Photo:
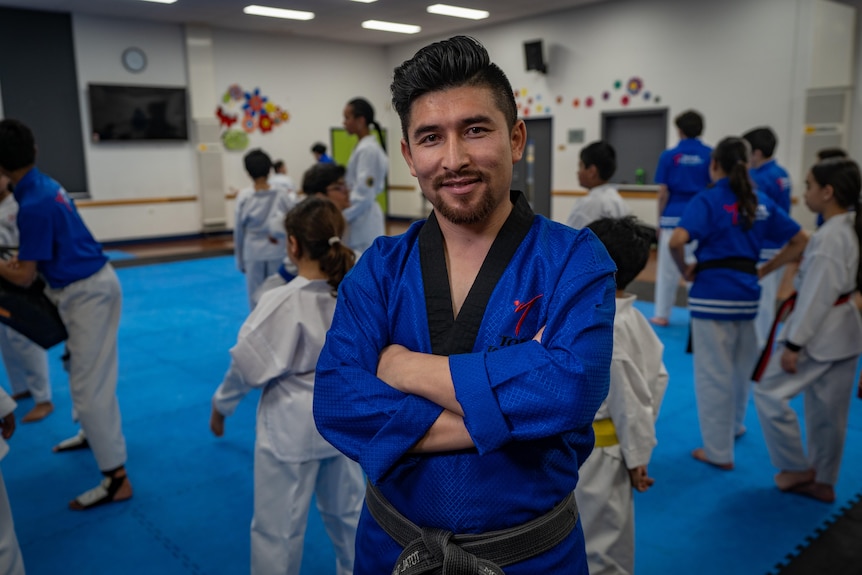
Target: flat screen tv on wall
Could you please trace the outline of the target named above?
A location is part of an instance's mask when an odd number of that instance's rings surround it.
[[[96,142],[117,141],[163,140],[184,141],[188,139],[187,93],[185,88],[177,88],[98,84],[88,84],[88,93],[92,140]]]

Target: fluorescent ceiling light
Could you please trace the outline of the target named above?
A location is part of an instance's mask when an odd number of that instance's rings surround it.
[[[378,1],[376,0],[351,0],[351,1],[363,3],[372,3]]]
[[[372,20],[362,22],[362,28],[407,34],[414,34],[421,31],[421,26],[403,24]]]
[[[427,7],[427,12],[434,14],[477,20],[488,18],[490,14],[488,11],[464,8],[460,7],[442,4],[436,4]]]
[[[255,5],[248,5],[242,11],[247,14],[285,19],[302,20],[312,20],[316,15],[312,12],[291,10]]]
[[[174,3],[178,0],[142,0],[144,1],[157,3],[170,4]]]

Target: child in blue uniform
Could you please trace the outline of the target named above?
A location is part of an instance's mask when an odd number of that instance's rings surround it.
[[[772,464],[780,471],[774,478],[779,489],[804,495],[829,504],[835,500],[834,486],[837,481],[845,439],[856,366],[862,350],[862,323],[851,295],[862,286],[862,272],[859,265],[862,230],[862,211],[859,204],[862,179],[857,163],[848,159],[838,158],[816,163],[807,175],[805,201],[810,210],[824,215],[824,223],[812,236],[804,251],[795,284],[797,290],[792,302],[794,306],[778,337],[779,345],[766,365],[759,383],[755,388],[755,402]],[[808,452],[803,447],[798,415],[789,404],[791,398],[803,393]],[[799,254],[786,250],[766,265],[764,271],[770,271]]]
[[[695,389],[703,446],[691,452],[694,458],[727,470],[734,467],[733,439],[744,432],[743,422],[748,401],[750,378],[758,353],[754,327],[760,293],[757,270],[760,249],[766,239],[797,246],[806,241],[806,233],[764,194],[755,192],[748,177],[748,145],[740,138],[724,138],[713,152],[709,170],[715,185],[695,196],[688,205],[670,239],[670,249],[680,271],[687,280],[693,282],[689,296],[694,354]],[[686,264],[684,248],[689,241],[697,241],[696,264]]]
[[[98,486],[85,492],[70,502],[69,507],[76,510],[88,509],[101,504],[130,499],[132,488],[125,469],[126,451],[116,390],[118,373],[117,336],[121,307],[121,288],[116,275],[108,260],[80,217],[73,203],[61,185],[35,168],[36,146],[31,130],[17,119],[0,120],[0,171],[12,180],[19,208],[17,221],[20,235],[18,262],[0,264],[0,275],[18,285],[29,287],[40,273],[48,285],[45,293],[56,305],[68,332],[66,346],[69,353],[69,386],[74,409],[104,479]]]
[[[791,185],[789,176],[786,170],[778,164],[774,157],[774,153],[777,146],[777,137],[769,127],[761,127],[746,132],[742,137],[751,146],[751,161],[750,176],[757,190],[766,194],[779,207],[789,214],[791,210]],[[760,303],[755,323],[758,347],[762,348],[765,343],[775,315],[776,299],[784,268],[762,277],[760,281],[761,289]],[[766,262],[776,255],[782,246],[767,240],[761,250],[760,261]]]
[[[679,145],[661,153],[654,181],[659,184],[658,205],[658,218],[659,228],[655,293],[655,312],[650,322],[658,326],[667,326],[680,278],[680,274],[669,251],[668,242],[687,204],[693,196],[708,185],[710,181],[709,166],[711,149],[700,141],[699,137],[703,130],[703,118],[699,113],[689,110],[679,115],[675,120],[680,139]],[[687,259],[693,262],[692,245],[687,248]]]

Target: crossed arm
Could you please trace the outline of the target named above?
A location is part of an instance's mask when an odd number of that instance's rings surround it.
[[[471,448],[476,446],[464,423],[464,410],[456,397],[455,388],[447,357],[410,351],[406,347],[395,344],[386,347],[380,355],[377,371],[377,377],[391,387],[404,393],[420,396],[442,407],[443,411],[425,434],[409,452],[415,453],[430,453]],[[540,343],[544,328],[533,339]]]

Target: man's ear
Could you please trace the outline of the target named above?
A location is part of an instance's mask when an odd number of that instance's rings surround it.
[[[512,165],[516,164],[522,158],[526,144],[526,125],[524,121],[519,119],[516,122],[512,130],[510,140],[512,151]]]
[[[409,168],[410,172],[412,176],[417,177],[412,157],[412,152],[406,139],[402,138],[401,141],[401,152]]]

